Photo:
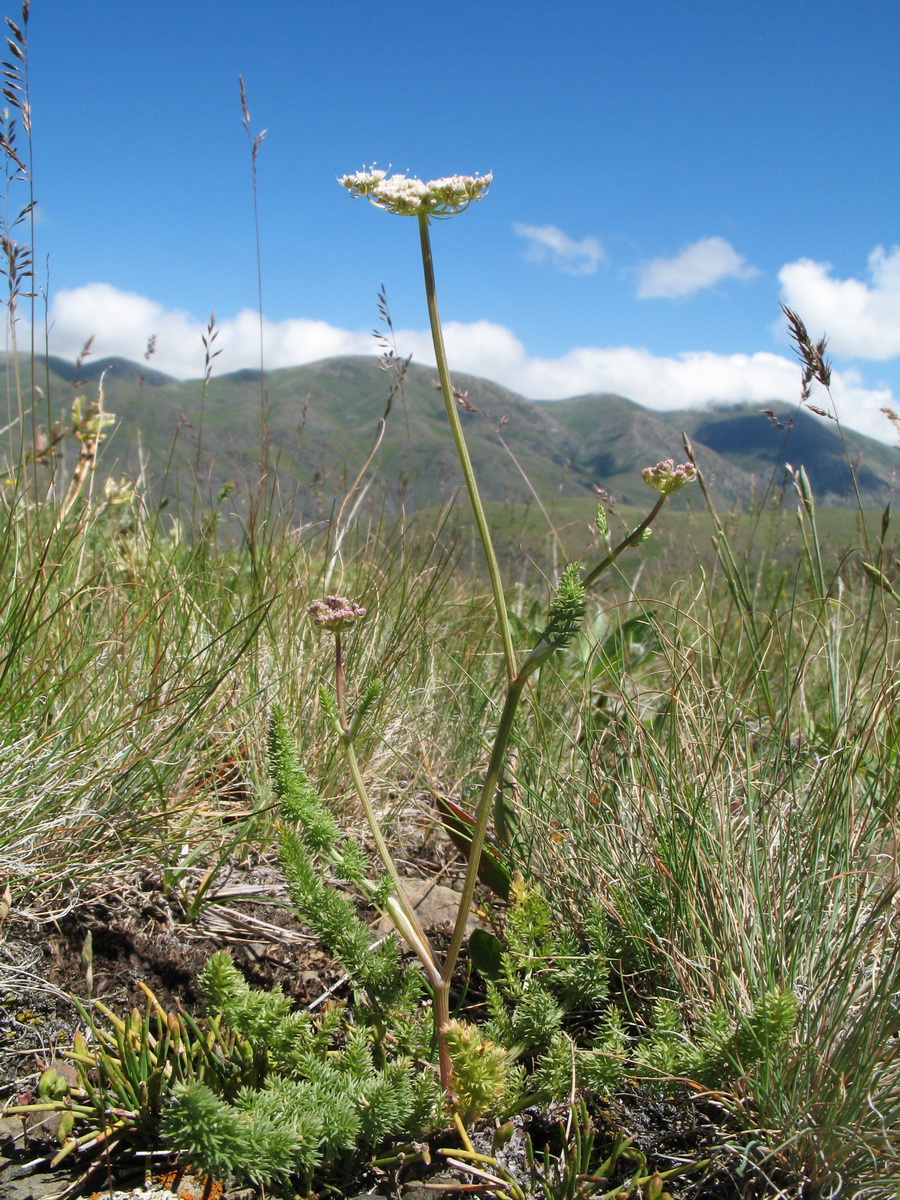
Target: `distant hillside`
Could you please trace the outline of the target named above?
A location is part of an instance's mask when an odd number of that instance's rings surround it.
[[[103,375],[110,373],[122,380],[126,380],[137,384],[142,381],[149,386],[161,386],[178,382],[175,378],[164,373],[116,356],[94,359],[88,359],[77,365],[56,356],[49,356],[47,361],[51,371],[61,378],[72,383],[84,383],[98,380]]]
[[[835,425],[819,418],[804,410],[782,404],[772,404],[777,422],[749,406],[711,411],[688,411],[666,414],[668,421],[686,431],[691,438],[715,451],[735,465],[761,479],[771,473],[774,463],[790,462],[794,467],[804,466],[815,495],[820,503],[840,505],[852,497],[851,463],[861,493],[869,504],[883,505],[886,495],[895,486],[898,457],[895,449],[850,430],[844,431],[844,444]]]
[[[474,465],[486,499],[527,501],[534,490],[541,498],[591,496],[597,484],[624,502],[645,503],[640,468],[666,457],[683,458],[681,431],[687,432],[714,493],[729,504],[758,497],[786,462],[805,467],[820,504],[839,505],[853,500],[848,453],[866,506],[881,506],[894,485],[897,456],[893,449],[857,433],[846,432],[846,452],[834,425],[784,404],[770,403],[779,424],[751,406],[656,413],[614,394],[595,394],[554,401],[531,401],[484,379],[457,373],[454,384],[469,397],[460,410]],[[138,473],[143,462],[158,494],[192,496],[195,477],[213,495],[227,482],[250,486],[260,477],[260,372],[249,370],[212,378],[205,396],[201,380],[181,381],[120,358],[90,360],[76,371],[73,364],[54,357],[49,361],[51,408],[57,415],[69,406],[76,389],[90,395],[103,371],[105,404],[119,422],[102,460],[107,471]],[[282,495],[295,495],[306,514],[327,512],[340,501],[368,454],[388,395],[389,382],[374,357],[336,358],[267,373],[265,380],[270,466],[276,471]],[[373,466],[372,496],[392,511],[440,504],[461,484],[434,369],[413,365],[389,415],[385,436]],[[44,392],[43,368],[37,381]]]

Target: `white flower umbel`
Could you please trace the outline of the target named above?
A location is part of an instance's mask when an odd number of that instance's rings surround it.
[[[391,175],[374,169],[339,177],[339,183],[348,189],[353,196],[364,196],[377,206],[399,215],[438,216],[450,215],[463,211],[469,204],[485,195],[492,181],[492,174],[468,176],[455,175],[424,182],[418,178],[397,174]]]

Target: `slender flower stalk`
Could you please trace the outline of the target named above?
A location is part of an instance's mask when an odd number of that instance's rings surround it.
[[[613,564],[623,551],[641,541],[665,504],[667,498],[665,494],[661,494],[648,515],[601,561],[584,576],[583,583],[586,588],[590,588],[602,574]]]
[[[456,920],[442,970],[442,979],[449,986],[462,946],[468,916],[472,906],[481,856],[483,850],[493,801],[505,762],[506,753],[514,725],[514,720],[528,675],[521,674],[509,683],[505,700],[475,813],[467,864]]]
[[[344,596],[331,594],[308,605],[307,611],[318,628],[333,635],[335,640],[335,695],[330,705],[330,716],[380,860],[393,885],[394,892],[384,908],[399,933],[420,960],[434,997],[434,1016],[442,1085],[448,1096],[452,1088],[452,1065],[443,1032],[450,1019],[449,1002],[449,982],[443,978],[432,948],[404,887],[364,781],[354,746],[357,722],[348,723],[345,702],[345,684],[342,636],[366,616],[366,608]]]
[[[667,459],[642,470],[642,478],[649,487],[659,493],[659,497],[648,515],[598,564],[583,578],[583,587],[590,588],[601,574],[610,567],[624,550],[639,543],[645,536],[669,497],[697,478],[698,472],[693,463],[688,462],[675,467],[673,459]]]
[[[449,993],[449,978],[442,974],[430,942],[419,921],[415,908],[409,898],[384,837],[361,772],[351,734],[342,728],[339,720],[335,727],[359,799],[380,859],[393,884],[394,892],[387,900],[385,911],[398,932],[419,960],[432,990],[434,1009],[434,1027],[438,1050],[441,1081],[445,1094],[450,1095],[452,1091],[452,1065],[443,1032],[450,1020]]]
[[[489,573],[506,666],[508,680],[512,680],[518,671],[500,569],[461,424],[448,366],[439,313],[429,226],[429,218],[453,215],[463,211],[474,201],[486,195],[492,181],[492,175],[450,176],[426,182],[402,175],[392,175],[373,168],[341,177],[338,182],[350,191],[351,195],[365,197],[378,207],[400,216],[416,216],[418,220],[426,296],[431,332],[441,389],[450,428]]]
[[[439,979],[426,936],[419,922],[414,908],[405,893],[402,881],[381,830],[379,822],[363,779],[353,744],[345,733],[341,737],[341,743],[354,785],[366,818],[381,861],[394,886],[397,901],[405,916],[407,924],[402,933],[425,967],[429,980],[433,983]]]
[[[508,679],[512,680],[516,675],[517,665],[500,569],[467,447],[449,373],[439,314],[427,215],[420,214],[418,220],[429,318],[441,389],[451,431],[483,549],[491,583],[506,665]]]
[[[459,911],[442,971],[442,978],[449,984],[462,946],[467,916],[473,900],[478,866],[486,837],[492,804],[502,772],[516,714],[528,677],[550,657],[554,650],[563,648],[577,633],[584,615],[586,590],[612,565],[623,551],[643,540],[669,496],[696,478],[696,468],[691,464],[683,464],[676,469],[672,460],[667,460],[643,471],[644,481],[660,495],[647,517],[632,531],[594,568],[582,577],[579,564],[571,564],[562,575],[550,609],[548,623],[537,643],[508,684],[506,696],[474,818],[467,870],[461,895]]]

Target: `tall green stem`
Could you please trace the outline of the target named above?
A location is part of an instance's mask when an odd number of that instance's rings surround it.
[[[468,863],[459,905],[459,910],[442,972],[444,983],[449,983],[460,952],[467,919],[473,901],[478,869],[485,840],[492,804],[503,768],[516,714],[528,677],[540,667],[551,650],[542,640],[537,647],[525,659],[517,673],[511,677],[475,815],[475,821],[468,853]],[[624,550],[638,541],[663,507],[667,496],[661,494],[647,517],[632,531],[593,569],[584,577],[583,584],[590,587]]]
[[[468,916],[471,910],[479,865],[484,844],[493,798],[501,775],[517,709],[527,677],[525,671],[511,679],[496,733],[475,816],[475,822],[468,854],[468,862],[455,925],[442,971],[443,981],[449,984],[459,956]]]
[[[471,506],[481,540],[493,591],[494,601],[502,639],[508,679],[512,682],[517,672],[516,659],[500,571],[465,439],[449,374],[439,314],[429,230],[428,215],[420,214],[418,218],[428,312],[441,389],[455,447],[461,466]]]

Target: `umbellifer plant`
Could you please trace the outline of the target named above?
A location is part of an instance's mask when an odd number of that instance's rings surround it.
[[[433,996],[433,1017],[442,1087],[459,1126],[453,1059],[448,1036],[450,1028],[450,983],[460,955],[493,809],[498,835],[503,836],[505,823],[497,792],[517,711],[529,680],[556,651],[565,647],[579,631],[585,611],[586,592],[626,549],[644,539],[667,498],[697,477],[694,465],[666,460],[644,470],[644,480],[659,496],[646,518],[589,570],[574,562],[562,571],[540,637],[521,659],[514,645],[498,560],[463,432],[447,362],[439,313],[430,235],[431,219],[460,213],[486,194],[493,176],[453,176],[428,182],[371,169],[342,177],[339,182],[355,196],[363,196],[385,211],[417,219],[430,324],[443,400],[492,587],[493,604],[505,660],[505,696],[479,798],[469,826],[468,862],[455,922],[446,954],[440,955],[430,943],[405,892],[361,772],[355,746],[364,716],[378,692],[377,682],[366,685],[352,719],[348,714],[344,668],[344,638],[366,613],[349,597],[334,594],[313,602],[308,609],[317,626],[334,638],[334,687],[324,691],[324,704],[343,754],[390,887],[382,906],[419,960]],[[598,510],[598,524],[606,534],[605,511]]]

